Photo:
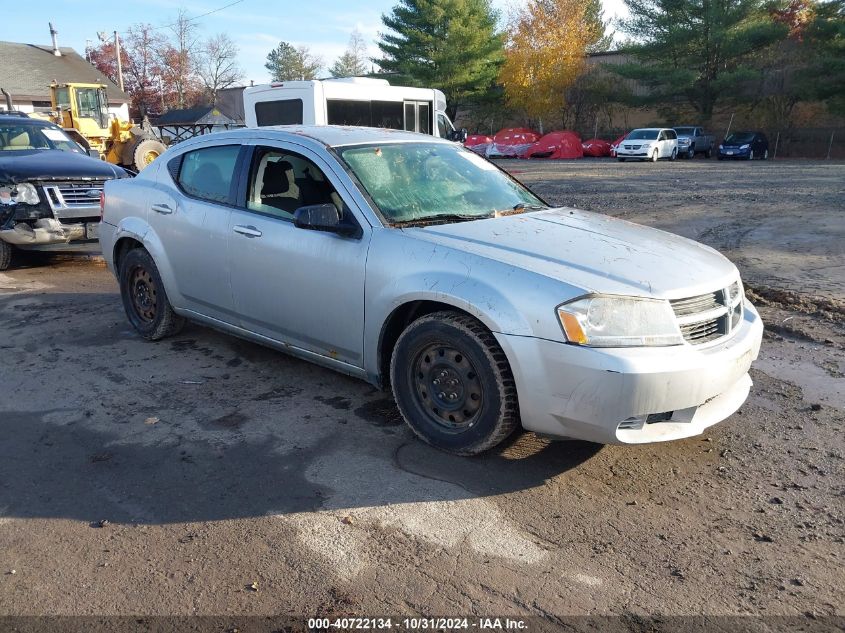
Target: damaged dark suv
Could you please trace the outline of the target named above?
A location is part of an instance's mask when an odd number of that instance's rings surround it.
[[[0,270],[8,269],[14,249],[48,251],[81,251],[98,250],[97,233],[100,217],[100,196],[105,181],[131,175],[122,168],[88,156],[85,150],[56,125],[18,113],[0,114]]]

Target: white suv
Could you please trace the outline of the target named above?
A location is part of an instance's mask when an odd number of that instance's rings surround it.
[[[678,153],[677,133],[671,128],[641,128],[633,130],[618,146],[616,152],[619,161],[623,162],[628,158],[643,160],[649,160],[655,163],[658,159],[665,158],[671,160],[676,160]]]

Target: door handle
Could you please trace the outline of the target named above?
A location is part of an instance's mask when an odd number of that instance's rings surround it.
[[[233,228],[234,233],[235,232],[251,238],[260,237],[262,236],[262,232],[253,226],[237,225],[236,224]]]
[[[164,215],[171,214],[173,213],[174,209],[169,206],[170,205],[164,204],[151,204],[151,210]]]

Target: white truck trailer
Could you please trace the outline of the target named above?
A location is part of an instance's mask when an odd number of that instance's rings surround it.
[[[259,127],[277,125],[348,125],[397,129],[427,134],[461,142],[465,139],[465,130],[456,131],[446,112],[446,99],[441,90],[390,85],[388,80],[356,77],[318,80],[277,82],[245,88],[243,95],[246,127]]]

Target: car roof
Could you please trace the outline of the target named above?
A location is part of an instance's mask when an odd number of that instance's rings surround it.
[[[0,122],[5,123],[13,123],[46,127],[57,127],[52,123],[47,121],[14,114],[0,113]]]
[[[637,128],[631,131],[659,131],[671,129],[673,128],[653,127],[650,127],[646,128]]]
[[[226,138],[230,139],[246,136],[281,140],[308,139],[329,147],[339,147],[352,145],[377,143],[427,142],[451,144],[451,142],[435,136],[393,129],[350,126],[316,125],[288,125],[284,126],[266,126],[255,128],[242,128],[213,135],[220,139]],[[196,138],[208,138],[212,135],[207,135]]]

